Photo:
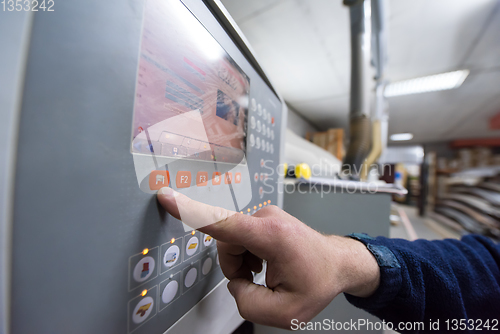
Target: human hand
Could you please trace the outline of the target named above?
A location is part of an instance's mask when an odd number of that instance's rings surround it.
[[[350,238],[322,235],[275,206],[264,207],[252,216],[246,215],[196,202],[170,188],[162,188],[158,194],[158,199],[164,208],[177,219],[185,218],[184,223],[216,238],[221,268],[225,276],[229,279],[228,288],[235,299],[241,316],[250,321],[266,325],[290,329],[292,319],[303,321],[309,321],[322,310],[340,293],[346,292],[359,297],[369,297],[379,286],[380,272],[376,260],[363,244]],[[254,284],[252,272],[261,272],[263,259],[267,261],[266,286]]]

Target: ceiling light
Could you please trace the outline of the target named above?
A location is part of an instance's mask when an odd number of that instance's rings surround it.
[[[390,139],[393,141],[405,141],[410,140],[413,138],[413,134],[409,133],[401,133],[397,134],[394,134],[390,136]]]
[[[384,93],[385,97],[390,97],[404,95],[415,94],[428,92],[454,89],[460,87],[469,74],[470,70],[461,70],[439,74],[423,77],[406,80],[392,83],[387,86]]]

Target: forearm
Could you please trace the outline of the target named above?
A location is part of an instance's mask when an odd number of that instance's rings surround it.
[[[371,239],[361,239],[376,257],[380,268],[380,287],[368,298],[360,298],[347,294],[347,299],[352,303],[387,321],[424,321],[430,319],[495,319],[500,313],[500,253],[498,247],[484,238],[468,236],[461,241],[455,240],[432,241],[420,240],[413,242],[404,240],[383,238]]]

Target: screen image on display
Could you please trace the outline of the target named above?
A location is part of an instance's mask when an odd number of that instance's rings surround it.
[[[138,154],[152,154],[159,157],[180,158],[238,164],[244,162],[245,157],[246,129],[250,83],[248,77],[206,29],[179,0],[149,0],[146,5],[136,86],[131,152]]]

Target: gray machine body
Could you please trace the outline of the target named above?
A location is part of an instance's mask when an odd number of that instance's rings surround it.
[[[194,255],[188,256],[185,251],[192,234],[159,206],[155,195],[141,191],[136,178],[131,148],[131,130],[145,0],[119,1],[86,1],[66,0],[55,3],[54,12],[38,12],[33,15],[9,19],[28,30],[25,34],[18,33],[19,66],[14,66],[12,78],[19,82],[19,102],[14,96],[6,113],[8,137],[0,145],[5,162],[2,166],[2,217],[2,294],[1,307],[2,333],[181,333],[229,333],[241,320],[225,286],[223,274],[218,266],[215,242],[206,247],[200,242]],[[228,18],[218,17],[206,2],[192,0],[181,1],[217,41],[250,79],[250,96],[275,112],[276,149],[273,154],[257,150],[247,151],[247,162],[250,175],[262,172],[261,159],[266,158],[275,168],[280,160],[282,136],[286,120],[286,108],[243,45],[244,41],[222,24]],[[258,206],[264,199],[281,206],[278,188],[259,197],[260,182],[252,180],[252,200],[244,209]],[[134,282],[134,267],[147,255],[157,263],[147,281]],[[146,320],[140,323],[132,322],[132,315],[143,293],[154,301]],[[173,238],[180,249],[179,262],[172,268],[163,267],[164,254]],[[162,289],[174,279],[183,286],[169,305],[161,302]],[[194,173],[207,167],[208,162],[184,161],[179,164]],[[183,282],[190,268],[197,268],[198,275],[193,285],[187,289]],[[204,261],[210,257],[213,264],[209,274],[201,276]],[[1,29],[2,38],[11,32]],[[1,45],[13,46],[17,44],[9,41]],[[199,231],[193,235],[203,239]]]

